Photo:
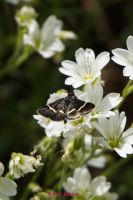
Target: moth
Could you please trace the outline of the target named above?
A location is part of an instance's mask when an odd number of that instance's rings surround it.
[[[60,121],[65,120],[63,121],[70,120],[74,120],[80,118],[80,117],[85,115],[92,111],[93,108],[95,107],[94,104],[80,100],[75,96],[74,92],[70,92],[69,91],[68,96],[64,97],[66,98],[61,98],[52,103],[49,104],[44,106],[44,107],[38,109],[37,112],[39,114],[45,117],[49,118],[54,121]]]

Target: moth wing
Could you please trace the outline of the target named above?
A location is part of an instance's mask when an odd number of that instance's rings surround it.
[[[50,107],[46,106],[37,110],[37,113],[45,117],[49,118],[54,121],[58,121],[65,120],[66,116],[65,113],[57,111],[56,113],[52,108],[50,110]]]
[[[82,105],[84,106],[81,106],[78,110],[78,111],[81,115],[85,115],[91,112],[92,110],[92,108],[93,110],[95,106],[94,105],[94,104],[87,102],[86,104],[86,102]]]
[[[52,118],[51,116],[51,120],[56,121],[61,121],[66,119],[66,114],[61,112],[57,112]]]
[[[70,120],[74,120],[79,118],[80,116],[81,115],[77,112],[78,111],[74,109],[69,112],[67,112],[67,119]]]
[[[48,106],[46,106],[39,108],[37,111],[37,113],[45,117],[52,118],[50,117],[54,117],[55,114],[56,113],[51,110],[50,109]]]
[[[93,108],[95,107],[94,104],[80,100],[73,94],[70,99],[69,105],[67,109],[67,119],[77,119],[81,116],[85,115],[92,111]]]
[[[74,100],[76,100],[74,95],[72,96],[71,97],[69,103],[65,108],[67,116],[67,119],[71,120],[78,119],[80,116],[78,112],[77,111],[77,107],[76,109],[77,105],[76,104],[78,103]]]
[[[64,109],[64,98],[60,98],[62,99],[59,99],[52,103],[48,105],[48,106],[57,112],[60,111],[65,112]]]

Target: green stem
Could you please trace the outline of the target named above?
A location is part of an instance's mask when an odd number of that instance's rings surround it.
[[[30,46],[24,46],[23,43],[23,36],[26,30],[24,29],[26,28],[21,29],[23,28],[18,27],[17,35],[15,43],[15,47],[14,48],[13,53],[9,59],[8,60],[4,68],[0,70],[0,77],[2,77],[7,74],[16,69],[32,54],[33,50],[34,49]]]
[[[1,70],[0,71],[0,77],[2,77],[7,74],[11,72],[12,71],[13,71],[18,68],[21,64],[25,62],[29,56],[33,53],[33,49],[31,47],[27,46],[23,49],[23,52],[19,51],[20,52],[14,53],[16,54],[12,56],[8,61],[5,67]]]
[[[23,194],[21,198],[19,199],[22,200],[27,200],[31,192],[30,187],[31,182],[35,182],[37,180],[41,173],[43,169],[43,166],[41,166],[39,170],[34,174],[30,182],[27,186],[26,189]]]
[[[122,98],[123,98],[119,105],[114,109],[117,110],[121,107],[123,103],[126,99],[128,96],[129,95],[133,92],[133,84],[132,86],[133,80],[130,80],[129,78],[129,80],[124,88],[122,92]]]
[[[66,167],[64,163],[63,162],[62,170],[61,174],[60,181],[58,184],[58,191],[61,191],[63,180],[64,182],[65,173],[67,169],[67,165]]]

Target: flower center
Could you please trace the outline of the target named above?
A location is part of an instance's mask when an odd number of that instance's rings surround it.
[[[84,122],[85,122],[86,118],[85,120],[85,117],[80,117],[80,118],[71,122],[71,125],[75,127],[75,126],[79,126],[80,125]]]
[[[84,74],[84,79],[85,81],[90,80],[94,79],[93,78],[91,74],[86,74],[85,76]]]
[[[108,140],[108,144],[109,144],[111,148],[116,148],[120,147],[122,140],[121,142],[120,138],[115,138]]]

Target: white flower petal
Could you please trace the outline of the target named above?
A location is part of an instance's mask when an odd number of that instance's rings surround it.
[[[76,128],[68,127],[69,128],[64,128],[63,133],[63,137],[66,138],[74,137],[75,136],[77,131]],[[67,126],[67,125],[66,124],[66,126]]]
[[[86,168],[76,168],[75,172],[74,173],[74,178],[77,183],[77,185],[79,189],[82,188],[85,190],[89,187],[91,178],[91,176],[89,172]]]
[[[133,80],[133,67],[128,66],[124,68],[123,73],[124,76],[130,76],[130,79]]]
[[[91,158],[93,159],[89,160],[88,165],[96,168],[100,168],[101,169],[105,167],[106,161],[105,157],[104,156],[100,156],[96,158]]]
[[[17,186],[15,182],[8,178],[4,177],[0,177],[0,193],[4,194],[8,196],[12,196],[16,195],[17,191],[16,190]]]
[[[127,156],[127,154],[133,154],[133,148],[130,144],[126,143],[122,144],[121,147],[117,148],[114,148],[114,150],[122,157],[126,158]]]
[[[102,118],[102,117],[98,119],[98,123],[96,122],[93,123],[94,127],[100,132],[98,133],[101,133],[103,137],[107,140],[109,139],[107,138],[111,135],[109,134],[108,136],[108,133],[110,133],[108,130],[108,122],[106,118]]]
[[[95,178],[92,180],[92,186],[95,192],[98,196],[102,196],[103,195],[107,192],[109,191],[107,190],[109,190],[111,186],[110,182],[106,182],[106,178],[104,176],[100,176]]]
[[[119,119],[118,124],[120,124],[119,131],[122,133],[123,132],[126,125],[126,121],[128,121],[126,119],[125,112],[121,112],[119,116]]]
[[[48,49],[50,49],[52,51],[56,52],[60,52],[64,51],[65,47],[63,43],[60,39],[56,38],[54,42],[50,45]]]
[[[120,97],[120,94],[116,93],[111,93],[107,95],[106,95],[101,102],[100,107],[99,105],[99,109],[103,112],[109,111],[110,110],[115,107],[122,101],[122,97]]]
[[[90,64],[94,62],[95,58],[95,54],[94,54],[93,50],[89,49],[86,49],[85,52],[83,48],[79,48],[75,53],[75,57],[77,62],[80,67],[82,67]]]
[[[130,128],[126,130],[123,134],[123,138],[125,138],[125,139],[129,137],[129,136],[133,136],[133,128]]]
[[[85,134],[85,143],[86,147],[90,147],[92,143],[93,139],[91,135],[89,135]]]
[[[24,34],[23,39],[24,46],[25,45],[29,45],[33,47],[34,49],[36,47],[34,42],[30,35],[26,34]]]
[[[76,39],[77,37],[75,33],[71,31],[60,31],[58,35],[61,39]]]
[[[33,115],[34,119],[36,119],[37,120],[39,125],[44,128],[46,128],[50,121],[50,119],[42,116],[43,115]]]
[[[110,59],[110,55],[109,52],[103,52],[99,54],[96,58],[96,65],[97,65],[99,70],[101,70],[106,64],[107,66],[107,62],[108,63]]]
[[[0,192],[0,200],[10,200],[8,196],[3,194],[3,193]]]
[[[52,15],[53,16],[49,16],[44,23],[42,27],[41,33],[42,31],[42,37],[45,39],[49,38],[47,39],[51,40],[53,37],[53,36],[58,34],[62,28],[63,25],[61,20],[57,19],[56,16]]]
[[[103,89],[100,83],[99,85],[98,83],[93,86],[89,83],[87,85],[86,83],[85,91],[86,95],[85,93],[85,99],[87,100],[84,100],[92,103],[95,105],[95,110],[96,112],[98,111],[99,113],[99,106],[102,100],[103,96]],[[88,93],[88,98],[87,96]]]
[[[78,66],[75,62],[67,60],[65,60],[61,63],[64,68],[69,70],[73,69],[74,71],[74,68],[76,72],[76,70],[78,67]],[[60,68],[59,69],[60,71]],[[68,73],[68,75],[69,75],[69,74]]]
[[[75,73],[76,74],[79,75],[76,70],[77,66],[73,61],[73,63],[69,61],[63,61],[62,64],[63,67],[64,65],[64,68],[62,67],[59,68],[59,71],[64,74],[70,76],[75,76],[76,77]],[[68,68],[69,67],[71,68]]]
[[[4,166],[0,161],[0,176],[3,174],[4,170]]]
[[[125,150],[118,148],[114,148],[114,149],[121,157],[126,158],[127,156]]]
[[[61,98],[64,98],[69,95],[68,94],[67,92],[61,92],[57,93],[59,92],[51,94],[50,95],[50,96],[48,100],[47,99],[47,104],[50,104],[54,102],[55,101],[56,101]]]
[[[60,122],[53,121],[51,120],[49,124],[47,126],[45,130],[48,137],[53,137],[51,136],[59,137],[63,131],[64,129],[64,122],[62,121],[58,121]]]
[[[75,55],[76,61],[80,67],[84,66],[85,64],[85,58],[84,49],[82,48],[78,48],[80,49],[76,50]]]
[[[100,102],[102,101],[103,95],[103,89],[101,85],[100,84],[96,84],[93,88],[92,86],[92,93],[91,91],[92,95],[91,93],[92,98],[91,96],[92,100],[91,102],[95,104],[96,107],[99,106]]]
[[[60,72],[66,75],[71,76],[73,76],[71,77],[78,79],[76,78],[80,78],[80,73],[78,71],[78,67],[76,63],[68,60],[66,60],[61,63],[63,67],[60,67],[59,70]]]
[[[127,41],[127,46],[128,50],[132,52],[133,54],[133,36],[128,36]]]
[[[112,51],[112,52],[114,55],[112,58],[113,61],[120,65],[125,66],[131,66],[131,63],[129,59],[128,59],[130,55],[129,54],[128,50],[118,48],[113,50]]]
[[[70,178],[67,178],[67,181],[63,183],[63,185],[64,189],[68,192],[77,192],[76,189],[76,182],[72,177],[68,177]]]
[[[68,77],[65,81],[66,86],[67,85],[71,85],[75,88],[77,88],[81,86],[82,84],[83,86],[83,82],[79,79],[79,81],[77,78],[77,80],[72,77]]]
[[[42,50],[38,50],[38,52],[42,57],[47,58],[51,58],[54,54],[56,52],[49,50],[51,49],[47,50],[49,49],[46,49]]]
[[[88,101],[88,93],[87,92],[83,92],[82,90],[75,89],[74,92],[75,96],[79,99],[83,101]]]

